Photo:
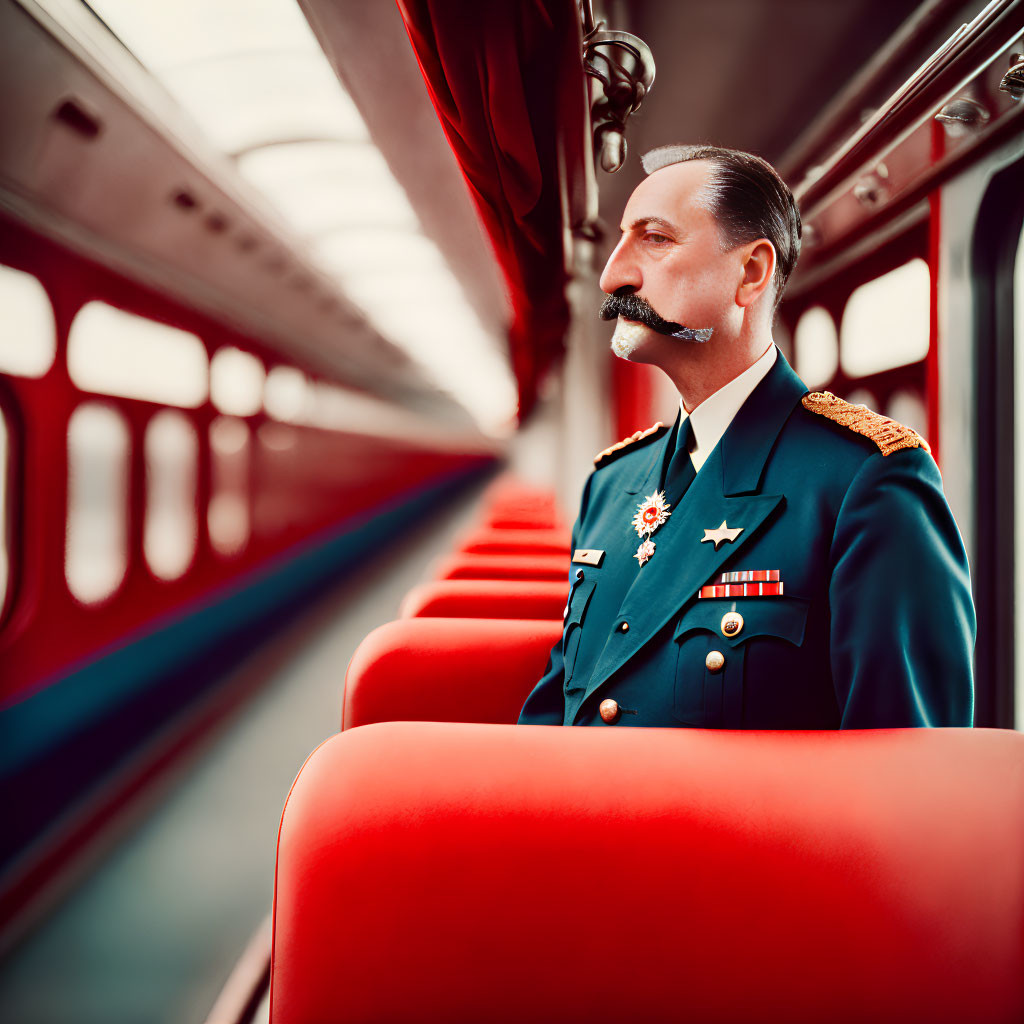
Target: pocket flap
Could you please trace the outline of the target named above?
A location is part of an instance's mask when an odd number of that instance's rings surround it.
[[[672,638],[679,643],[691,632],[706,631],[713,633],[722,641],[734,647],[753,637],[768,636],[785,640],[798,647],[803,641],[809,602],[796,598],[785,597],[730,599],[698,599],[681,615]],[[737,635],[729,637],[721,633],[722,616],[731,611],[737,611],[743,618],[743,627]]]
[[[585,581],[576,585],[570,597],[568,613],[566,617],[564,625],[566,629],[573,624],[578,624],[582,622],[589,601],[596,586],[595,582]]]

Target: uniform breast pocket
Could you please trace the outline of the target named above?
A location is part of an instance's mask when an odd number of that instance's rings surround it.
[[[576,583],[570,594],[566,617],[563,629],[563,658],[565,687],[569,689],[569,682],[573,675],[585,614],[596,584],[589,581]]]
[[[772,651],[779,652],[781,644],[793,650],[803,643],[809,604],[797,598],[779,597],[737,601],[706,599],[698,600],[681,615],[674,632],[674,640],[678,646],[673,705],[675,717],[686,724],[709,728],[741,728],[743,723],[743,703],[744,687],[751,684],[749,667],[750,641],[758,638],[758,659],[770,665]]]

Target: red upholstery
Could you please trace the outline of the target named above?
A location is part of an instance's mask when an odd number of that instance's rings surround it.
[[[434,574],[436,579],[490,579],[563,581],[568,585],[570,558],[568,551],[561,555],[551,555],[542,553],[504,554],[456,554],[443,557],[435,563]]]
[[[496,508],[512,505],[523,507],[543,508],[551,512],[557,512],[557,498],[552,488],[531,484],[506,472],[493,481],[486,489],[482,497],[482,503],[484,508]]]
[[[487,513],[482,517],[481,525],[490,529],[506,529],[521,530],[528,529],[541,531],[560,530],[566,529],[564,521],[556,515],[538,512],[504,509]]]
[[[565,582],[502,580],[477,580],[447,579],[421,584],[411,589],[401,606],[401,616],[406,617],[464,617],[498,619],[562,619],[569,589]]]
[[[564,558],[568,557],[571,540],[569,531],[559,530],[527,529],[494,529],[480,528],[465,537],[455,550],[459,553],[483,553],[487,554],[502,553],[546,552],[560,555]]]
[[[434,106],[507,282],[512,314],[509,335],[509,357],[520,387],[519,414],[525,420],[533,405],[541,377],[563,350],[569,323],[564,225],[586,218],[586,165],[591,161],[589,107],[581,98],[583,77],[579,12],[575,2],[524,3],[519,0],[460,0],[399,0],[399,7]]]
[[[478,619],[410,618],[388,623],[374,630],[362,641],[351,659],[346,676],[342,718],[342,730],[379,721],[404,720],[507,723],[516,721],[523,703],[543,673],[550,650],[561,635],[562,621]]]
[[[601,729],[388,723],[335,735],[315,751],[299,774],[284,810],[278,846],[271,1001],[272,1024],[322,1024],[327,1021],[452,1022],[866,1022],[1004,1022],[1024,1020],[1024,738],[1008,730],[932,729],[815,732]]]

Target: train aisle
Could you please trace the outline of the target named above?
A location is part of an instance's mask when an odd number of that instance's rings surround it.
[[[162,789],[100,865],[0,966],[0,1021],[22,1024],[174,1024],[204,1021],[244,947],[271,908],[276,834],[286,794],[303,760],[320,741],[338,730],[344,672],[352,652],[369,631],[396,616],[400,600],[413,585],[424,579],[432,559],[451,550],[455,538],[475,519],[485,482],[477,482],[402,538],[379,537],[380,553],[240,668],[239,685],[259,685],[259,691],[199,745]]]

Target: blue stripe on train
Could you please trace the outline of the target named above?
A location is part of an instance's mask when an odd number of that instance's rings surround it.
[[[479,476],[482,469],[461,470],[401,495],[356,520],[350,520],[302,543],[300,553],[292,552],[255,571],[160,627],[96,658],[0,714],[0,798],[8,813],[0,837],[0,873],[54,822],[194,700],[212,690],[231,669],[299,611],[307,599],[335,584],[339,572],[367,559],[384,533],[393,536]]]

